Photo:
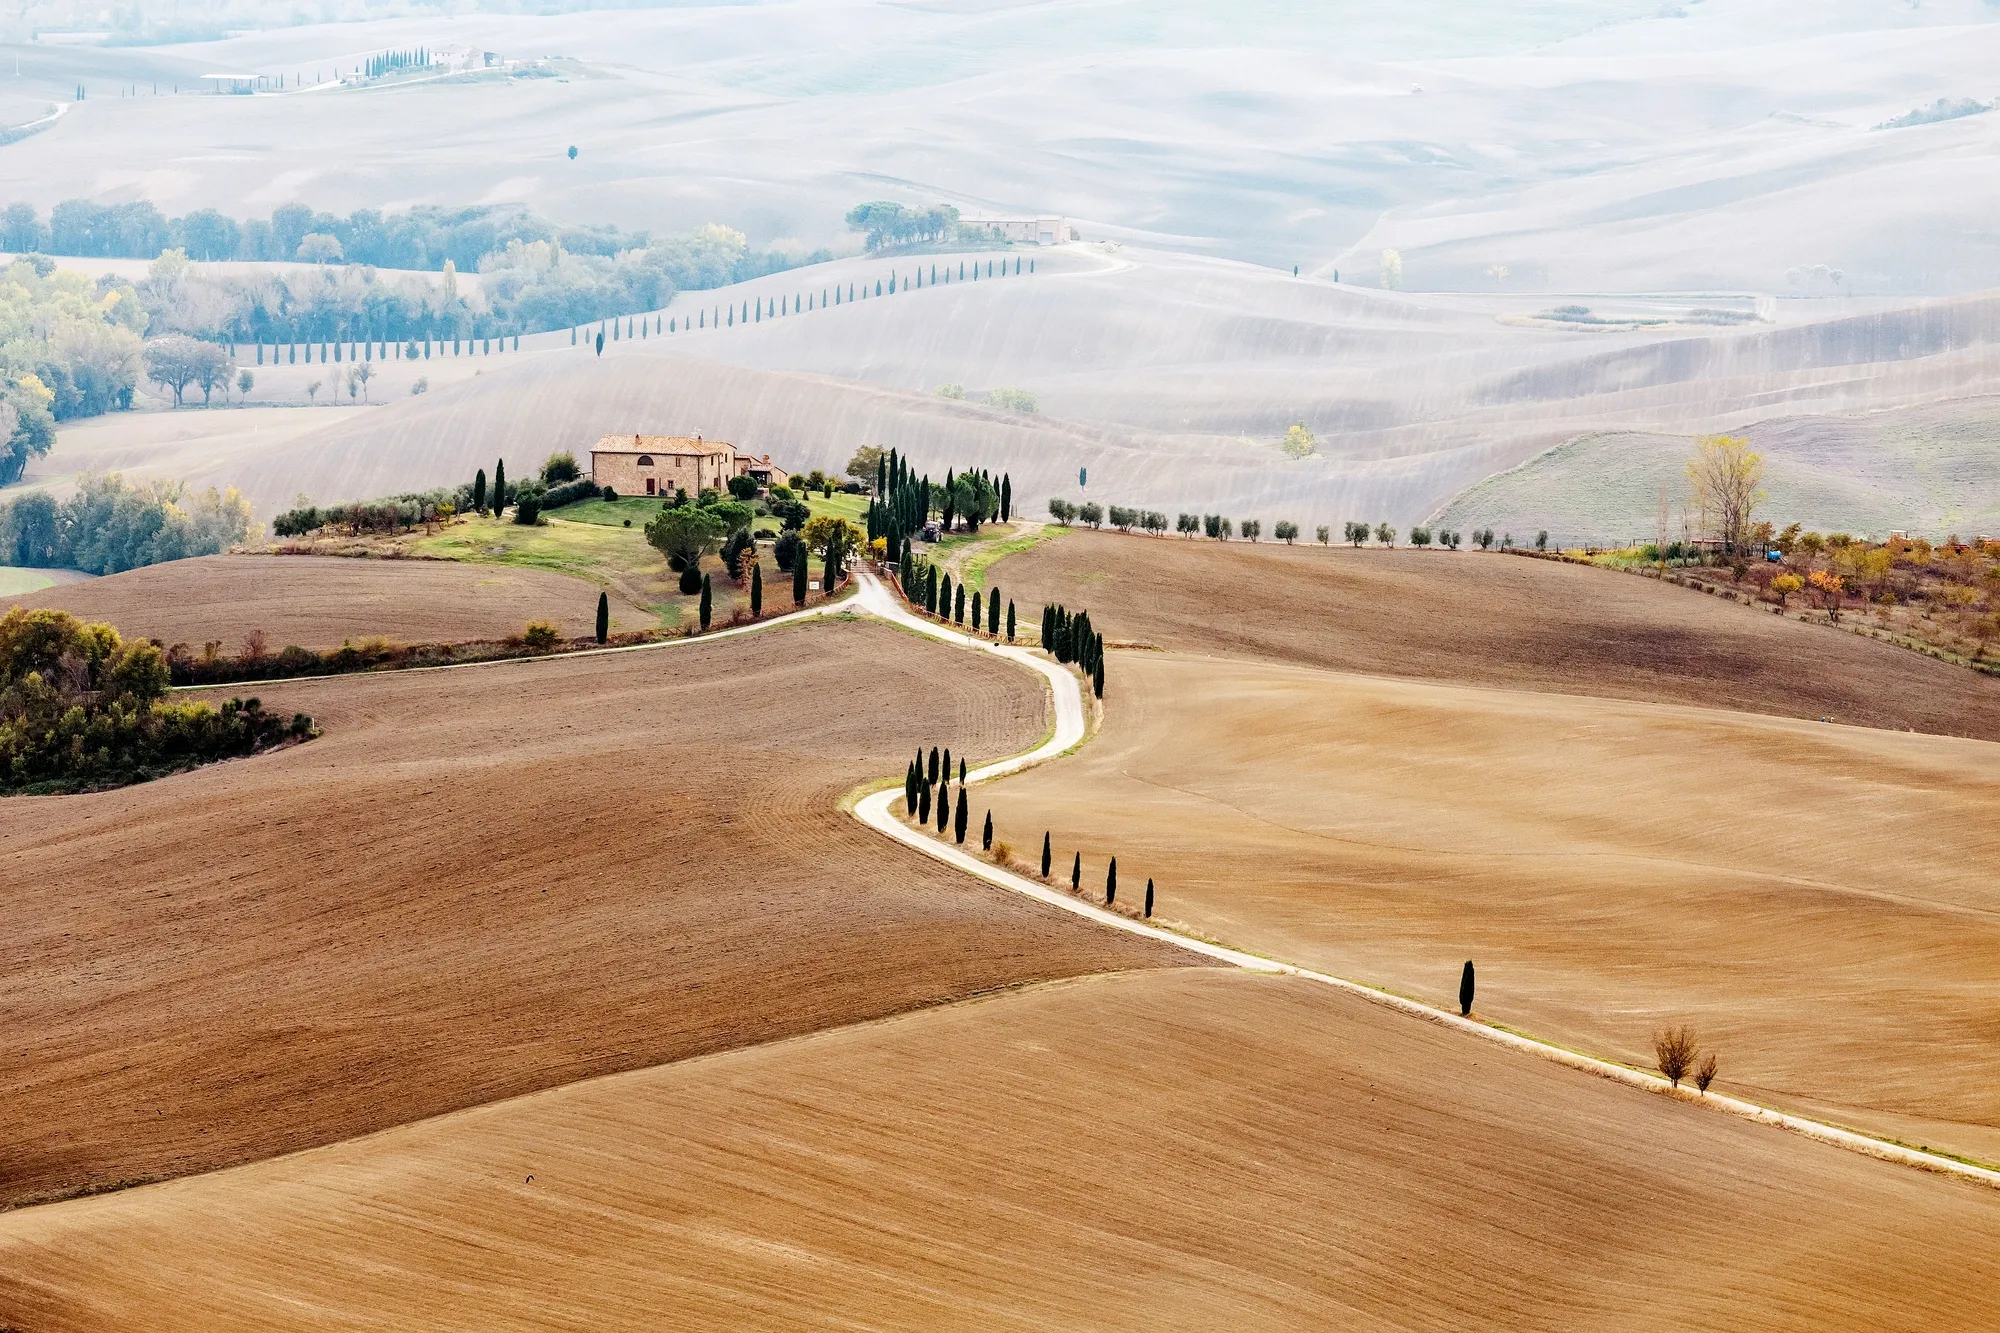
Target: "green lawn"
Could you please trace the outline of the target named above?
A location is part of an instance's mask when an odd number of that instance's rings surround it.
[[[640,530],[661,510],[662,500],[652,497],[623,497],[616,501],[588,500],[544,512],[549,519],[622,528],[628,519],[636,532]]]
[[[40,590],[54,585],[54,579],[40,571],[10,567],[0,567],[0,597],[14,596]]]
[[[552,517],[534,527],[474,515],[452,523],[437,534],[418,538],[407,547],[412,554],[472,562],[548,570],[579,577],[610,588],[637,605],[653,611],[668,626],[678,623],[683,605],[694,599],[681,597],[663,555],[645,541],[640,523],[631,528]],[[556,511],[566,516],[583,504]],[[600,501],[588,503],[611,508]]]
[[[816,492],[806,496],[805,500],[812,515],[828,514],[847,519],[864,526],[870,497],[865,494],[852,494],[837,491],[829,498],[825,498]]]
[[[932,558],[949,570],[972,591],[984,591],[986,569],[995,562],[1027,550],[1040,542],[1060,538],[1068,529],[1046,524],[1023,534],[1013,524],[988,523],[975,534],[956,533],[930,547]]]

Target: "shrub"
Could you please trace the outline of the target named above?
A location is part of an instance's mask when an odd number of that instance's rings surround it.
[[[522,643],[529,648],[538,651],[550,651],[560,642],[560,635],[556,626],[546,621],[530,621],[522,633]]]
[[[1101,526],[1104,516],[1103,508],[1094,502],[1086,502],[1077,507],[1076,514],[1079,521],[1095,529]]]
[[[1060,525],[1066,527],[1071,525],[1077,515],[1076,506],[1064,499],[1054,498],[1048,502],[1048,510],[1052,519]]]
[[[1535,539],[1535,549],[1538,551],[1546,551],[1548,543],[1548,534],[1546,530],[1540,530]]]
[[[535,526],[540,520],[540,514],[547,492],[539,481],[531,479],[522,482],[514,488],[513,496],[516,507],[515,524]]]
[[[291,537],[303,535],[319,528],[321,524],[320,512],[316,506],[304,505],[277,515],[272,521],[273,534],[280,537]]]
[[[607,485],[601,488],[601,498],[607,502],[616,502],[619,497],[614,487]],[[629,519],[626,524],[629,526]]]
[[[1141,512],[1127,507],[1113,505],[1108,508],[1109,522],[1120,531],[1127,532],[1142,518]]]
[[[998,387],[988,393],[988,403],[997,408],[1031,414],[1037,413],[1039,409],[1037,397],[1028,390],[1009,387]]]
[[[728,493],[739,502],[749,502],[755,498],[759,489],[756,479],[746,474],[731,477],[727,484]]]
[[[539,499],[539,509],[551,510],[582,501],[599,498],[604,494],[589,478],[577,478],[549,488]],[[524,484],[519,494],[526,491],[528,484]]]
[[[1689,1071],[1698,1051],[1698,1043],[1691,1029],[1685,1025],[1675,1028],[1663,1029],[1654,1035],[1654,1047],[1658,1069],[1676,1088]]]

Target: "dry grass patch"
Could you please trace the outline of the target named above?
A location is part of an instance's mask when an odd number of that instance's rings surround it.
[[[1885,728],[2000,739],[2000,681],[1878,643],[1612,572],[1537,560],[1467,552],[1290,547],[1081,532],[1000,562],[988,572],[1025,609],[1049,600],[1087,610],[1109,639],[1412,678],[1719,707]]]
[[[1988,1075],[2000,1014],[1991,961],[2000,955],[2000,896],[1987,869],[2000,829],[2000,748],[1985,743],[1634,703],[1395,681],[1248,662],[1115,653],[1103,732],[1076,755],[976,792],[994,811],[996,835],[1037,852],[1049,828],[1062,884],[1080,847],[1085,888],[1100,897],[1106,859],[1117,855],[1122,885],[1159,882],[1158,914],[1233,944],[1387,986],[1454,1010],[1463,962],[1478,964],[1478,1015],[1651,1069],[1655,1031],[1690,1023],[1725,1061],[1721,1085],[1751,1097],[1933,1147],[2000,1161],[2000,1091]]]
[[[0,944],[0,1006],[12,1035],[11,1092],[0,1104],[0,1203],[253,1160],[548,1086],[840,1024],[1039,978],[1181,960],[1179,953],[1066,920],[893,846],[835,809],[845,790],[896,767],[916,739],[949,736],[974,757],[1028,749],[1043,733],[1043,691],[1030,674],[866,623],[822,623],[646,652],[264,686],[265,706],[311,713],[325,734],[313,745],[96,796],[10,801],[0,880],[9,885],[8,930]]]
[[[520,634],[528,621],[546,618],[571,637],[593,634],[598,588],[577,578],[538,570],[481,568],[441,561],[390,561],[304,557],[213,556],[167,563],[94,580],[38,590],[0,604],[64,609],[85,620],[113,622],[126,635],[200,647],[214,640],[224,655],[236,655],[251,635],[261,632],[270,652],[292,644],[318,650],[373,636],[404,643],[500,639]],[[651,628],[654,617],[615,597],[611,600],[614,630]]]
[[[2000,1319],[2000,1209],[1986,1191],[1890,1166],[1462,1039],[1309,982],[1204,968],[1080,980],[560,1089],[295,1157],[155,1188],[0,1216],[0,1320],[54,1333],[145,1327],[158,1333],[404,1328],[781,1329],[1587,1329],[1931,1330],[1990,1326]]]

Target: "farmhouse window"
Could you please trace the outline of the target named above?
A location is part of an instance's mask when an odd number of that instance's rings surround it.
[[[654,465],[654,461],[651,456],[641,454],[637,461],[639,466],[649,467]]]

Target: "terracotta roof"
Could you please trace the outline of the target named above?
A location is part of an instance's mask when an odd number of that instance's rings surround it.
[[[592,449],[592,453],[644,453],[705,456],[719,454],[733,455],[737,452],[734,445],[719,441],[705,441],[689,437],[661,435],[604,435]]]

